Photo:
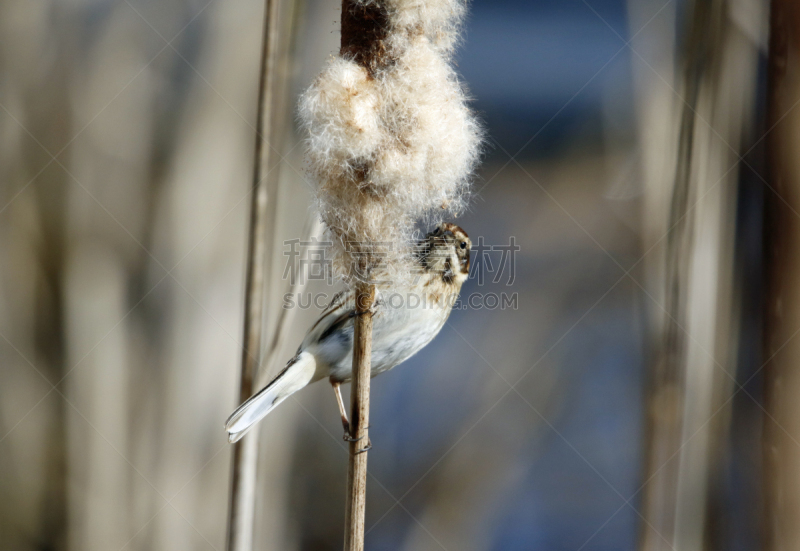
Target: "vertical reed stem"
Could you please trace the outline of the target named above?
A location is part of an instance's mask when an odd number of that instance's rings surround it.
[[[767,144],[770,191],[765,192],[764,247],[764,305],[765,326],[763,355],[766,362],[764,368],[763,473],[764,497],[763,550],[778,551],[797,549],[800,544],[800,528],[797,517],[800,506],[800,452],[797,447],[797,436],[800,432],[800,406],[796,397],[800,388],[800,341],[797,337],[797,330],[800,325],[800,255],[800,224],[797,218],[797,210],[800,206],[800,165],[798,161],[800,114],[794,109],[800,90],[800,8],[794,0],[772,0],[770,8],[770,36],[768,70],[768,129]]]
[[[350,437],[344,551],[362,551],[364,547],[364,526],[366,495],[367,461],[370,381],[371,370],[372,318],[371,310],[375,297],[375,285],[360,281],[356,288],[356,317],[354,331],[353,369],[351,393]],[[340,54],[359,63],[372,73],[386,62],[384,40],[388,31],[388,23],[385,12],[380,2],[363,5],[351,0],[342,0],[341,23],[341,43]]]
[[[351,394],[351,403],[349,461],[347,485],[347,494],[344,550],[349,551],[362,551],[364,547],[364,527],[367,473],[367,449],[369,445],[368,429],[369,417],[369,399],[371,368],[372,316],[371,309],[375,296],[375,286],[367,283],[359,283],[356,290],[356,310],[353,358],[353,372]]]
[[[272,120],[272,95],[278,34],[277,0],[265,0],[263,34],[260,67],[253,180],[245,290],[244,321],[239,403],[243,402],[253,394],[255,378],[261,356],[262,340],[263,306],[266,283],[265,263],[267,250],[268,187],[266,179],[269,169],[270,148],[267,139]],[[250,551],[253,542],[255,480],[258,444],[257,432],[253,431],[234,445],[233,452],[227,542],[227,551]]]

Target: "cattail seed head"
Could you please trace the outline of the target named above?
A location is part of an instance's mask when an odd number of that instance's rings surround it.
[[[376,42],[354,54],[352,48],[343,48],[344,55],[335,56],[300,99],[300,116],[307,134],[307,162],[317,184],[316,203],[333,245],[332,258],[337,272],[347,280],[357,279],[378,266],[398,280],[406,272],[416,223],[435,223],[446,215],[461,212],[466,205],[469,179],[479,156],[481,130],[467,105],[465,92],[452,67],[451,58],[464,12],[464,3],[456,0],[351,0],[350,10],[379,14],[370,21]],[[375,19],[386,27],[374,31]]]

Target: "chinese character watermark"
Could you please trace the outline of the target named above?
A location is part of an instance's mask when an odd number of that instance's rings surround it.
[[[284,250],[283,254],[287,259],[283,275],[284,280],[288,279],[291,285],[303,284],[309,281],[324,280],[329,284],[333,284],[333,267],[332,260],[327,256],[332,243],[328,241],[319,241],[316,237],[312,237],[310,241],[302,241],[298,239],[284,240],[284,247],[289,247],[288,251]]]
[[[521,247],[517,245],[515,237],[511,236],[507,245],[486,245],[483,235],[479,236],[472,248],[474,255],[474,261],[471,272],[470,277],[476,279],[479,286],[484,286],[487,272],[494,275],[492,283],[500,283],[508,265],[508,278],[506,282],[506,286],[512,286],[515,280],[516,264],[516,253],[520,251]],[[492,261],[493,255],[497,261],[497,269]],[[499,253],[499,261],[496,255],[491,253]]]
[[[312,237],[310,241],[295,239],[283,241],[284,249],[283,254],[286,260],[282,278],[294,285],[317,280],[332,284],[334,280],[333,264],[330,253],[332,243]],[[486,244],[484,236],[479,236],[473,244],[471,251],[471,267],[469,278],[476,280],[478,286],[484,286],[490,274],[492,284],[503,283],[507,286],[513,286],[516,276],[516,255],[521,249],[514,236],[510,236],[507,244]],[[391,284],[391,281],[378,281],[373,279],[383,272],[382,268],[395,249],[392,242],[364,243],[347,242],[346,251],[354,260],[347,275],[349,279],[369,280],[377,284]],[[449,251],[439,248],[430,251],[430,245],[423,241],[414,247],[413,254],[416,258],[430,260],[433,254],[447,257]],[[426,263],[420,262],[411,268],[415,283],[427,272]],[[373,269],[368,273],[364,268],[365,262],[360,262],[359,258],[369,259]]]

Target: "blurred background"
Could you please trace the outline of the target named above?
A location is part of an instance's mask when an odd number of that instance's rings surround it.
[[[782,0],[602,0],[473,0],[456,64],[488,135],[471,208],[457,221],[486,252],[474,251],[472,276],[461,293],[512,297],[512,304],[478,301],[454,312],[436,341],[401,367],[373,380],[366,547],[372,550],[737,550],[800,549],[800,407],[796,406],[800,298],[794,289],[800,196],[793,144],[799,134],[798,9]],[[237,404],[245,271],[264,1],[258,0],[4,0],[0,5],[0,548],[13,551],[225,549],[231,454],[222,423]],[[260,425],[254,550],[331,550],[341,548],[348,455],[330,386],[319,383],[290,399]],[[289,285],[287,240],[305,239],[314,216],[295,114],[296,98],[339,47],[339,3],[331,0],[279,0],[282,102],[270,140],[270,249],[264,334],[273,335]],[[319,310],[295,309],[275,360],[261,366],[269,378],[291,356]],[[323,281],[311,280],[302,294],[336,292]]]

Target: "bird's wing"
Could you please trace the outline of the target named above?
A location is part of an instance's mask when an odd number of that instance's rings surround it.
[[[300,349],[305,349],[312,343],[317,343],[330,335],[334,330],[342,328],[351,319],[354,314],[355,308],[355,301],[353,291],[341,291],[335,295],[329,306],[323,311],[320,317],[309,330]]]
[[[352,298],[352,292],[348,292],[347,290],[342,290],[335,294],[328,306],[323,311],[320,318],[317,323],[324,318],[327,314],[336,309],[344,303],[348,302],[349,299]]]
[[[299,350],[306,350],[309,346],[322,344],[330,339],[331,335],[337,335],[340,341],[339,345],[345,348],[339,352],[346,354],[352,348],[353,321],[355,316],[356,306],[355,294],[353,290],[346,290],[336,294],[331,302],[308,332]],[[381,310],[381,294],[379,289],[376,296],[374,320],[379,323]]]

